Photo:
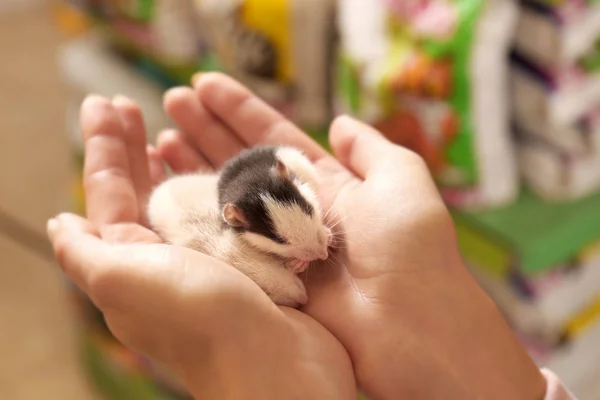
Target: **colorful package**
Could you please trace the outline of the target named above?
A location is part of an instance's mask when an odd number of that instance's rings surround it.
[[[525,181],[537,194],[550,201],[568,201],[586,196],[600,188],[600,93],[600,43],[597,37],[600,33],[600,8],[588,6],[585,2],[562,2],[551,9],[544,6],[525,6],[524,17],[532,30],[540,29],[539,36],[545,29],[535,24],[543,23],[531,18],[542,19],[553,27],[563,26],[565,38],[571,37],[574,31],[591,32],[585,28],[589,18],[598,18],[595,36],[585,42],[585,48],[559,59],[549,59],[529,50],[523,43],[523,38],[519,37],[511,66],[512,111],[516,129],[520,137],[518,153],[520,168]],[[538,50],[553,55],[559,54],[561,50],[555,46],[547,49],[544,40],[554,40],[551,33],[546,32],[544,37],[534,38],[535,32],[527,32],[522,25],[520,35],[531,41],[529,45]]]
[[[580,62],[557,68],[550,68],[532,63],[515,53],[512,60],[511,69],[511,76],[512,110],[515,121],[519,127],[531,132],[537,132],[566,151],[572,151],[576,141],[577,131],[590,132],[597,129],[600,124],[598,115],[600,108],[600,63],[596,64],[594,54],[589,54],[589,58],[582,58]],[[569,137],[559,137],[565,134]]]
[[[570,390],[580,399],[597,399],[600,388],[598,377],[600,354],[600,314],[600,302],[596,302],[574,319],[574,326],[578,327],[576,336],[555,345],[549,345],[539,342],[536,338],[517,334],[521,342],[538,365],[549,369],[556,373]]]
[[[453,211],[460,245],[464,257],[470,264],[485,268],[491,274],[501,279],[507,279],[512,273],[517,273],[525,279],[547,271],[556,266],[568,263],[584,248],[600,239],[600,193],[571,203],[548,203],[525,189],[513,204],[503,208],[473,212]]]
[[[571,201],[588,196],[600,189],[600,154],[585,155],[577,156],[538,140],[527,139],[520,142],[518,151],[520,168],[525,182],[538,195],[548,201],[560,202]]]
[[[540,336],[556,335],[573,315],[589,305],[600,292],[600,275],[598,271],[600,260],[600,208],[600,195],[595,195],[579,201],[565,204],[548,203],[525,190],[515,203],[503,208],[476,212],[454,211],[454,215],[460,248],[464,259],[478,277],[489,286],[490,292],[503,306],[509,320],[523,332]]]
[[[520,111],[514,113],[515,117],[516,130],[519,136],[531,137],[546,143],[560,151],[573,157],[588,156],[596,155],[600,154],[600,108],[598,108],[580,118],[578,121],[571,125],[563,127],[555,127],[547,121],[533,115],[524,113]],[[521,102],[515,101],[514,105]]]
[[[195,0],[202,35],[207,35],[211,45],[225,71],[235,77],[300,125],[309,128],[320,128],[328,124],[331,116],[330,95],[330,78],[333,53],[332,49],[335,30],[334,19],[334,0]]]
[[[455,211],[454,215],[461,252],[475,277],[495,301],[530,353],[540,366],[548,367],[557,373],[566,384],[584,399],[594,389],[592,383],[600,369],[600,348],[597,344],[600,336],[600,274],[598,270],[600,258],[600,194],[568,204],[547,203],[525,190],[514,203],[504,208],[475,212]]]
[[[516,195],[518,182],[511,139],[509,134],[506,84],[507,74],[507,53],[516,16],[516,6],[513,1],[495,0],[420,0],[412,1],[388,0],[342,0],[339,12],[340,39],[339,92],[339,111],[349,112],[372,124],[393,141],[412,149],[423,156],[443,190],[445,197],[451,204],[461,206],[484,205],[499,205],[512,201]]]
[[[527,0],[521,2],[521,8],[515,41],[515,46],[518,52],[524,56],[541,65],[552,67],[572,64],[583,54],[592,47],[600,35],[600,4],[595,0]]]
[[[548,344],[553,345],[564,342],[570,331],[574,319],[596,302],[600,295],[600,241],[587,246],[562,265],[555,266],[546,272],[527,277],[514,273],[510,274],[504,279],[499,279],[478,266],[471,266],[472,274],[493,299],[512,325],[521,333],[535,338]]]
[[[590,155],[600,152],[600,74],[600,52],[596,45],[575,63],[558,68],[541,67],[517,54],[513,55],[511,70],[511,81],[512,111],[514,122],[520,134],[537,138],[544,141],[573,156]]]

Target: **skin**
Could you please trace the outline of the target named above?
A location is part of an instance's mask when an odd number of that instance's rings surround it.
[[[48,229],[59,263],[68,276],[87,293],[103,314],[113,334],[125,345],[166,365],[184,380],[195,398],[241,399],[319,398],[346,399],[356,397],[356,386],[349,357],[339,342],[315,320],[294,309],[279,308],[251,281],[235,269],[193,250],[164,244],[156,234],[145,227],[144,211],[150,188],[166,176],[160,157],[154,148],[147,148],[139,108],[123,98],[111,101],[91,96],[82,105],[81,116],[86,154],[84,176],[88,220],[65,213],[49,221]],[[160,143],[162,151],[182,138],[168,131]]]
[[[422,159],[406,149],[391,144],[376,131],[348,117],[340,117],[331,125],[330,140],[335,157],[331,156],[297,128],[239,84],[222,74],[205,74],[195,79],[193,88],[175,88],[165,95],[165,109],[184,132],[166,132],[160,137],[149,167],[143,167],[143,136],[125,128],[126,114],[119,105],[95,98],[85,102],[81,116],[86,138],[86,191],[89,221],[66,215],[49,223],[49,230],[61,265],[103,310],[113,332],[127,345],[173,367],[183,376],[197,398],[204,398],[207,385],[218,398],[246,398],[255,390],[270,390],[254,382],[263,375],[282,374],[282,380],[268,379],[277,388],[252,398],[289,398],[280,391],[314,390],[296,398],[355,398],[349,355],[359,387],[372,399],[472,399],[541,399],[546,391],[544,378],[510,331],[495,306],[469,275],[459,254],[453,224]],[[178,172],[216,169],[242,149],[260,144],[288,144],[303,149],[319,169],[321,202],[337,220],[337,252],[327,263],[304,272],[310,301],[302,312],[273,306],[255,285],[233,270],[197,253],[156,243],[159,239],[144,226],[143,211],[148,188],[145,168],[160,179],[152,160],[159,157]],[[123,124],[111,121],[114,108]]]

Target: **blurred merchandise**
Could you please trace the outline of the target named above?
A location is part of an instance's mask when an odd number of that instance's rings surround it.
[[[508,65],[506,59],[517,11],[514,1],[496,0],[492,1],[472,0],[461,1],[441,0],[404,2],[391,0],[343,0],[339,11],[340,39],[339,103],[342,110],[350,112],[371,123],[393,141],[412,149],[422,155],[442,187],[446,200],[454,206],[495,206],[512,202],[518,193],[518,181],[511,138],[509,134],[506,85]]]
[[[91,17],[105,38],[142,70],[166,86],[188,84],[193,72],[223,70],[248,86],[261,97],[308,131],[322,136],[331,118],[330,92],[331,88],[331,70],[335,32],[334,16],[335,0],[128,0],[82,0],[77,2],[78,7]]]
[[[513,117],[518,138],[518,151],[520,167],[525,183],[541,197],[554,202],[576,200],[590,195],[600,189],[600,6],[596,1],[565,0],[556,2],[526,1],[521,4],[521,15],[517,30],[511,70],[511,85]]]
[[[562,342],[552,345],[531,337],[522,336],[521,341],[538,365],[548,368],[558,374],[568,387],[572,389],[579,400],[598,400],[600,391],[600,383],[598,379],[600,372],[600,348],[598,344],[600,340],[600,302],[597,301],[574,317],[570,325],[566,330],[570,335]]]
[[[600,349],[588,335],[598,338],[600,327],[600,216],[598,209],[600,194],[576,202],[565,204],[550,204],[525,191],[515,203],[505,208],[478,212],[454,212],[461,251],[474,276],[493,299],[521,338],[531,354],[540,365],[550,367],[577,393],[582,393],[600,369]],[[581,352],[595,355],[588,360]]]
[[[208,47],[205,39],[198,35],[197,18],[190,0],[71,0],[93,20],[98,31],[119,51],[130,57],[130,61],[165,85],[187,84],[194,73],[200,70],[218,70],[219,66]]]
[[[81,9],[70,3],[60,0],[55,0],[51,3],[53,10],[53,14],[61,30],[66,33],[73,36],[78,36],[89,31],[92,25],[90,19]]]
[[[600,4],[595,0],[522,0],[521,5],[521,10],[517,28],[515,46],[517,51],[526,57],[539,64],[554,67],[572,64],[578,60],[596,41],[600,35]]]
[[[523,138],[520,144],[518,151],[523,177],[526,184],[540,196],[549,201],[557,201],[561,202],[575,200],[586,197],[600,189],[600,152],[589,154],[578,154],[553,146],[542,140],[531,138]]]
[[[94,36],[90,35],[68,42],[61,50],[58,61],[61,74],[69,90],[70,100],[69,117],[68,121],[75,141],[80,142],[79,119],[79,107],[87,95],[94,94],[110,98],[118,94],[126,96],[135,101],[141,108],[148,133],[148,140],[154,142],[159,131],[172,125],[162,106],[163,86],[143,75],[119,55],[111,51],[102,40]]]
[[[582,64],[574,64],[555,69],[546,68],[532,63],[518,55],[514,55],[511,70],[512,100],[515,122],[529,132],[541,132],[555,141],[561,140],[557,136],[571,129],[579,129],[587,122],[593,129],[599,125],[594,116],[600,108],[600,64],[592,68],[584,68]]]
[[[331,118],[329,95],[331,86],[331,70],[335,30],[334,17],[335,0],[194,0],[202,29],[224,70],[247,86],[258,95],[304,128],[316,130],[326,128]]]

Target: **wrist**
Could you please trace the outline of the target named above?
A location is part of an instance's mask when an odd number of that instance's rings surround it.
[[[385,323],[378,327],[373,323],[373,332],[379,332],[368,346],[357,347],[351,352],[358,381],[373,398],[384,399],[406,398],[419,399],[473,398],[498,399],[543,399],[547,383],[538,368],[518,341],[496,307],[477,284],[468,279],[469,283],[461,282],[461,286],[453,286],[450,281],[444,284],[453,289],[445,293],[445,309],[426,315],[420,315],[408,309],[400,311],[397,306],[376,318]],[[418,304],[410,304],[403,306],[417,310],[427,310]]]

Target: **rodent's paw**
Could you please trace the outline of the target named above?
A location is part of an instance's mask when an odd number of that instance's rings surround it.
[[[294,274],[292,279],[289,283],[289,285],[283,286],[277,291],[273,292],[270,296],[275,304],[285,306],[296,308],[307,303],[308,299],[306,289],[301,279]]]
[[[294,258],[291,259],[289,259],[286,263],[286,267],[291,270],[296,274],[300,273],[304,271],[308,268],[310,262]]]

